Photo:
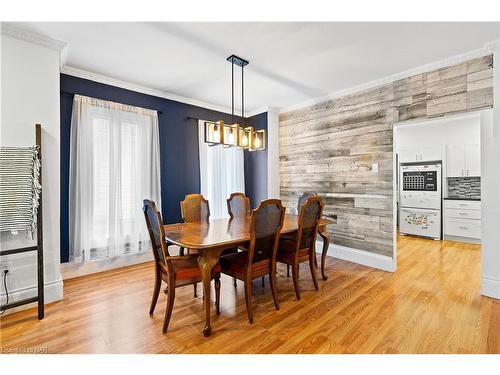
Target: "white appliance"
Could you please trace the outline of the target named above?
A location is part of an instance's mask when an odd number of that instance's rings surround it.
[[[401,164],[399,176],[400,180],[399,187],[399,212],[400,234],[414,235],[432,238],[437,240],[441,239],[441,206],[442,180],[441,163],[435,163],[417,164]]]

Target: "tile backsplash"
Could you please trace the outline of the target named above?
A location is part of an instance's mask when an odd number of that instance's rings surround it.
[[[471,198],[480,199],[481,194],[480,177],[447,177],[448,191],[448,197],[455,198]]]

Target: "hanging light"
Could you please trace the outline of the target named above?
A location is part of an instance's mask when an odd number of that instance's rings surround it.
[[[205,142],[211,145],[215,145],[220,144],[224,142],[224,124],[222,120],[217,122],[205,122]]]
[[[225,147],[235,147],[251,151],[264,150],[266,134],[264,129],[254,131],[253,127],[249,126],[245,126],[244,107],[244,67],[250,62],[232,54],[227,60],[232,63],[232,77],[231,81],[232,101],[232,111],[231,116],[232,124],[226,124],[221,120],[217,122],[205,122],[205,142],[212,146],[221,144]],[[234,119],[234,65],[241,67],[241,82],[242,92],[241,94],[242,100],[241,124],[236,123]]]
[[[235,124],[231,125],[224,125],[223,128],[224,137],[224,141],[223,143],[225,147],[238,147],[238,139],[240,131],[240,127],[239,124]]]
[[[264,150],[266,146],[265,143],[265,130],[263,129],[261,130],[255,131],[253,134],[252,144],[252,148],[249,150],[252,151]]]

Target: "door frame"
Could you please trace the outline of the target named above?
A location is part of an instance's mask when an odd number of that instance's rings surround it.
[[[492,279],[487,272],[487,267],[491,268],[491,264],[495,265],[500,256],[498,233],[493,230],[487,230],[485,223],[492,222],[500,224],[498,208],[500,207],[500,194],[494,194],[486,192],[484,180],[485,175],[492,176],[487,179],[492,184],[496,183],[500,174],[495,173],[500,163],[499,152],[494,152],[496,147],[500,142],[497,137],[489,133],[495,132],[493,125],[493,109],[489,108],[455,115],[446,116],[434,119],[418,119],[398,122],[393,124],[393,245],[393,266],[395,271],[397,268],[397,224],[398,214],[397,210],[398,196],[398,168],[396,154],[396,128],[410,125],[427,124],[455,118],[478,118],[480,121],[480,144],[481,166],[481,229],[482,233],[481,244],[481,294],[495,298],[500,298],[496,291],[497,285],[489,286],[489,282],[496,283],[497,279]],[[446,157],[443,155],[443,185],[445,180],[445,168]],[[497,140],[491,141],[490,147],[483,145],[484,141],[492,138]],[[445,187],[443,186],[442,190],[444,195]],[[489,211],[487,207],[491,208]]]

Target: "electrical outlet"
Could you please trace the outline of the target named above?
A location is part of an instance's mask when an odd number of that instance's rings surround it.
[[[4,270],[9,270],[9,274],[13,273],[12,272],[13,264],[13,262],[1,262],[0,265],[0,269],[3,275]]]

